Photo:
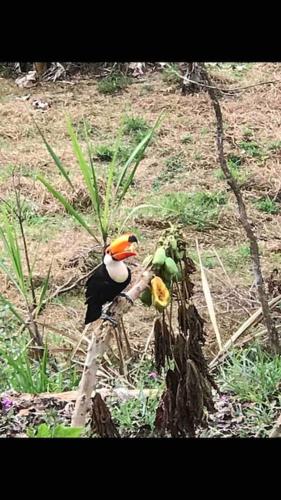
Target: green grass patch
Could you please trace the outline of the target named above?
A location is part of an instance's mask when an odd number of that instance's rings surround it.
[[[132,83],[132,79],[129,77],[118,72],[116,72],[112,74],[101,79],[97,84],[97,88],[100,93],[105,94],[114,94],[121,91],[125,89]]]
[[[179,154],[170,157],[165,161],[165,165],[163,170],[159,176],[153,181],[153,189],[159,189],[161,186],[174,181],[176,176],[186,170],[186,166],[183,154]]]
[[[260,211],[265,213],[274,215],[278,213],[279,213],[280,209],[279,208],[279,204],[268,196],[263,196],[265,197],[262,197],[258,200],[254,202],[255,207]]]
[[[244,414],[248,423],[253,429],[256,435],[261,436],[267,435],[269,428],[272,427],[275,418],[280,411],[281,399],[279,387],[281,380],[281,358],[278,356],[271,356],[263,350],[261,346],[256,344],[244,349],[233,349],[228,358],[219,369],[217,379],[221,391],[232,393],[235,399],[242,403],[249,403],[245,405]]]

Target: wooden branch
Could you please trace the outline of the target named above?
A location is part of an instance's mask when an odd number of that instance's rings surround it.
[[[71,424],[74,427],[81,427],[85,425],[87,412],[89,408],[91,397],[96,385],[97,361],[97,356],[102,357],[109,345],[110,341],[114,334],[114,328],[112,324],[105,320],[97,320],[98,325],[93,332],[91,341],[89,345],[83,373],[79,386],[76,402]],[[117,297],[110,307],[107,313],[118,323],[123,315],[133,306],[125,297]],[[149,284],[152,277],[152,271],[145,271],[140,278],[127,293],[133,302],[136,300]]]
[[[141,394],[145,397],[149,397],[154,398],[161,394],[161,390],[157,389],[129,389],[122,387],[118,387],[116,388],[103,388],[97,389],[91,393],[91,398],[95,396],[96,393],[99,393],[103,399],[110,397],[114,397],[121,401],[138,398]],[[66,392],[54,393],[41,393],[37,395],[29,393],[23,393],[14,395],[12,394],[8,396],[10,400],[14,401],[15,403],[18,401],[26,402],[30,402],[31,405],[35,405],[43,400],[53,400],[53,399],[66,402],[67,403],[75,402],[78,395],[78,391],[64,391]],[[3,392],[3,396],[7,397],[7,394]],[[0,393],[0,400],[2,395]]]
[[[261,269],[258,241],[250,223],[248,217],[245,203],[239,185],[228,167],[224,152],[224,140],[223,119],[220,104],[216,92],[212,86],[207,70],[205,68],[204,64],[202,64],[202,72],[208,84],[207,90],[216,116],[217,132],[217,146],[220,165],[227,182],[234,194],[237,202],[240,220],[249,241],[254,275],[259,298],[261,304],[265,325],[267,330],[271,348],[273,352],[279,352],[279,344],[278,333],[272,320],[264,286],[264,282]]]

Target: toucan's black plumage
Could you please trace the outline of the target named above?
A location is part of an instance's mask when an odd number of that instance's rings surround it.
[[[128,278],[122,283],[118,283],[111,279],[103,262],[94,272],[87,282],[86,285],[86,299],[87,309],[85,321],[85,325],[94,321],[100,317],[102,312],[102,306],[108,302],[110,302],[124,290],[129,284],[131,280],[131,273],[128,267]]]
[[[129,284],[131,280],[131,271],[122,261],[127,258],[136,254],[129,249],[130,245],[138,239],[133,235],[125,235],[115,240],[105,248],[103,262],[95,270],[86,283],[86,300],[87,308],[85,320],[85,324],[91,323],[99,318],[102,313],[102,306],[108,302],[110,302],[124,290]]]

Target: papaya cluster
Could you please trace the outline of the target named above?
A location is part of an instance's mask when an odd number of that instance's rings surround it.
[[[146,257],[143,262],[144,267],[151,267],[155,275],[151,282],[151,288],[147,288],[143,293],[141,297],[142,302],[147,306],[154,305],[158,311],[163,311],[164,308],[167,307],[170,301],[170,295],[173,282],[181,280],[181,272],[180,261],[183,257],[183,252],[179,250],[176,238],[173,234],[170,234],[159,241],[158,246],[154,254]]]

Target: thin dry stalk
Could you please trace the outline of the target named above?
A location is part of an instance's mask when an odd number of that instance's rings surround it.
[[[196,245],[199,261],[201,272],[201,278],[203,291],[205,298],[210,318],[213,328],[215,332],[218,344],[220,350],[222,349],[222,345],[221,336],[219,331],[213,302],[210,289],[205,271],[202,263],[201,256],[199,248],[198,240],[196,238]]]
[[[212,86],[207,70],[205,68],[204,64],[202,64],[202,72],[208,85],[207,90],[216,116],[217,134],[217,146],[220,165],[228,184],[235,196],[238,207],[240,221],[243,227],[249,241],[254,275],[260,303],[262,308],[265,325],[267,329],[270,345],[273,352],[278,353],[280,349],[279,342],[278,333],[272,320],[264,286],[264,282],[261,269],[259,250],[257,239],[248,218],[246,206],[242,194],[241,190],[233,175],[228,167],[224,152],[224,140],[223,119],[220,104],[215,90]]]

